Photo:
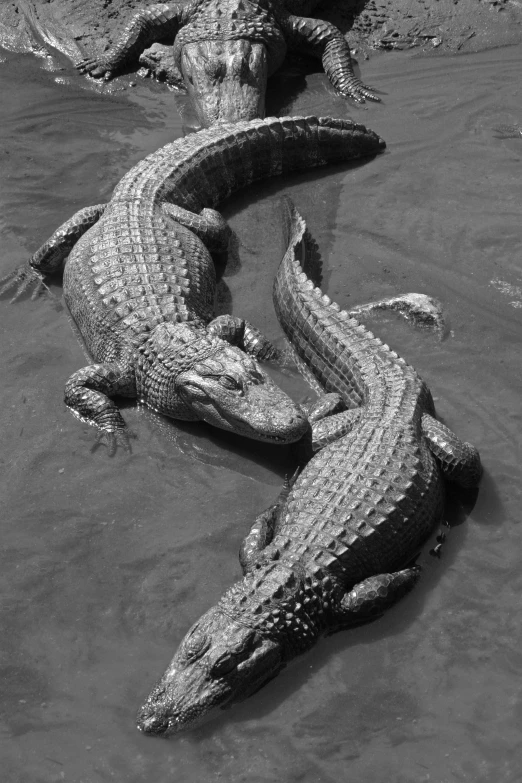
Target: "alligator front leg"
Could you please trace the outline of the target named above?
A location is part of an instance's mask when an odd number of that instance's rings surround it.
[[[411,591],[416,584],[420,576],[420,569],[418,565],[398,572],[380,574],[369,578],[354,586],[352,590],[344,595],[339,606],[334,609],[334,626],[330,632],[332,632],[366,623],[378,618],[406,594]]]
[[[280,512],[299,473],[299,468],[294,473],[291,478],[286,477],[284,486],[279,495],[275,503],[257,517],[249,532],[242,542],[239,553],[239,560],[245,575],[252,570],[263,550],[270,544],[274,537]]]
[[[128,432],[121,413],[110,397],[117,396],[136,397],[136,384],[133,368],[123,368],[114,362],[105,364],[95,364],[82,368],[71,376],[65,387],[65,403],[76,417],[99,430],[98,440],[106,443],[109,455],[113,455],[118,445],[122,445],[126,451],[130,450]]]
[[[80,72],[89,74],[97,78],[101,77],[110,78],[126,65],[138,60],[140,54],[154,43],[167,39],[173,41],[174,37],[189,9],[189,4],[182,3],[152,5],[135,13],[122,32],[117,41],[106,54],[81,60],[75,66]]]
[[[11,289],[17,288],[11,302],[15,301],[28,289],[34,286],[32,300],[45,288],[44,276],[56,273],[60,270],[64,261],[80,237],[98,221],[106,208],[106,204],[101,204],[84,208],[76,213],[56,230],[52,235],[33,255],[30,259],[1,280],[0,295]]]
[[[426,413],[422,417],[422,432],[428,443],[430,449],[436,458],[444,476],[449,481],[454,482],[465,488],[473,488],[478,486],[482,473],[480,457],[477,449],[471,444],[463,441],[447,427],[432,416]]]
[[[279,350],[255,327],[247,321],[236,316],[227,314],[216,317],[207,325],[207,333],[220,338],[233,345],[237,346],[260,361],[280,361],[286,358],[285,353]]]
[[[174,204],[167,202],[163,202],[161,207],[164,213],[196,234],[211,252],[225,252],[228,248],[232,232],[230,227],[220,213],[216,210],[208,208],[204,208],[199,215]]]
[[[321,58],[324,69],[332,85],[342,94],[353,99],[357,102],[364,103],[366,99],[381,101],[371,88],[364,85],[354,74],[349,45],[340,30],[330,23],[320,20],[304,17],[289,15],[281,21],[283,31],[289,48]]]
[[[243,540],[239,552],[239,560],[245,576],[251,570],[263,550],[272,540],[274,536],[276,522],[280,508],[280,503],[276,502],[257,517],[250,531]]]

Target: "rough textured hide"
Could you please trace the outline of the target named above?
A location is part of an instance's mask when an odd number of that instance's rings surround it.
[[[412,367],[318,289],[304,272],[308,239],[305,223],[292,205],[288,204],[288,248],[275,281],[274,302],[283,328],[302,362],[310,369],[325,391],[340,398],[347,410],[327,416],[328,405],[317,407],[332,425],[318,450],[291,486],[284,489],[279,501],[256,520],[240,551],[240,559],[245,575],[190,629],[164,675],[139,712],[138,727],[148,733],[165,735],[189,728],[217,711],[245,698],[275,676],[288,661],[311,647],[321,635],[375,619],[415,585],[420,571],[409,565],[439,521],[444,507],[444,480],[454,481],[465,487],[477,487],[482,473],[478,451],[436,420],[430,391]]]
[[[210,208],[234,191],[257,180],[327,163],[372,155],[381,151],[385,143],[374,133],[353,122],[309,117],[220,125],[166,145],[137,164],[117,185],[109,204],[83,209],[57,230],[27,263],[9,275],[2,289],[16,288],[15,298],[31,285],[41,286],[45,275],[59,270],[68,253],[64,274],[64,297],[88,351],[95,363],[77,372],[67,381],[65,401],[76,416],[98,428],[112,451],[120,439],[125,446],[126,430],[122,417],[111,397],[118,395],[137,397],[151,408],[178,419],[201,420],[258,440],[287,444],[301,438],[308,426],[304,412],[268,378],[257,362],[275,353],[268,342],[255,328],[238,317],[213,318],[215,272],[209,249],[225,249],[231,233],[221,214]]]

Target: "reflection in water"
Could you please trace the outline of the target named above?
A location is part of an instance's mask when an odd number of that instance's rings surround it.
[[[323,256],[323,286],[344,307],[415,290],[442,301],[451,335],[441,342],[390,318],[370,325],[426,377],[444,421],[480,448],[486,472],[477,501],[453,497],[446,517],[452,523],[439,560],[427,552],[437,544],[435,536],[423,555],[423,578],[417,590],[378,623],[327,639],[236,711],[188,736],[162,743],[137,734],[133,715],[191,623],[240,575],[236,549],[255,516],[273,500],[292,457],[180,427],[172,444],[132,406],[124,414],[137,435],[131,456],[91,452],[92,432],[74,421],[62,404],[63,383],[83,358],[64,314],[42,302],[1,303],[3,404],[1,409],[3,650],[0,668],[5,781],[203,781],[326,781],[352,779],[362,783],[418,783],[424,781],[514,782],[519,779],[522,711],[519,596],[522,589],[519,462],[515,435],[520,426],[520,344],[522,308],[513,305],[521,285],[521,152],[518,138],[496,138],[495,127],[516,122],[521,47],[475,55],[422,60],[400,53],[370,61],[364,75],[388,93],[384,103],[357,110],[329,90],[322,75],[308,75],[306,89],[293,100],[293,112],[354,116],[386,138],[388,154],[363,166],[255,186],[224,207],[240,240],[241,267],[225,270],[223,300],[274,338],[280,335],[271,304],[271,286],[282,248],[278,196],[288,191],[306,217]],[[132,90],[94,93],[69,68],[57,78],[28,57],[8,55],[2,66],[1,187],[2,274],[21,261],[76,209],[105,200],[118,180],[136,161],[182,132],[173,95],[146,83]],[[277,380],[298,399],[307,394],[306,387],[292,375]],[[281,93],[272,102],[289,110],[288,97]]]

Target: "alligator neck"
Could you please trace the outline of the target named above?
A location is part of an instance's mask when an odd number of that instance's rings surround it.
[[[196,321],[189,323],[175,323],[167,322],[159,324],[152,332],[149,337],[138,349],[135,362],[136,391],[139,401],[158,413],[180,420],[195,421],[199,418],[191,407],[184,402],[176,388],[176,379],[179,374],[191,368],[198,362],[210,357],[216,352],[218,340],[209,338],[204,326]]]
[[[289,660],[311,648],[327,627],[328,619],[325,607],[332,598],[335,588],[333,581],[321,572],[321,578],[316,578],[305,572],[296,560],[269,562],[270,558],[266,557],[259,563],[254,572],[248,573],[243,579],[232,586],[222,597],[218,606],[220,611],[231,619],[277,641],[284,651],[283,660]]]

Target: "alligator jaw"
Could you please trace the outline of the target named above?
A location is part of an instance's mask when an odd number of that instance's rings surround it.
[[[205,418],[208,422],[254,440],[283,444],[295,443],[302,438],[309,428],[309,423],[301,408],[290,399],[283,391],[268,378],[262,385],[252,387],[247,390],[243,398],[233,400],[227,399],[218,401],[212,412],[217,416],[217,420],[213,419],[207,407]]]
[[[214,426],[254,440],[282,445],[297,442],[306,432],[309,426],[307,418],[299,407],[283,392],[275,384],[267,383],[261,386],[248,389],[242,397],[233,396],[233,392],[226,392],[222,389],[211,389],[203,402],[192,399],[190,406],[200,419]]]
[[[197,417],[212,425],[255,440],[284,444],[296,442],[304,435],[308,428],[308,421],[300,407],[272,381],[256,361],[238,348],[217,340],[218,348],[211,357],[195,363],[177,377],[175,382],[176,394]]]

